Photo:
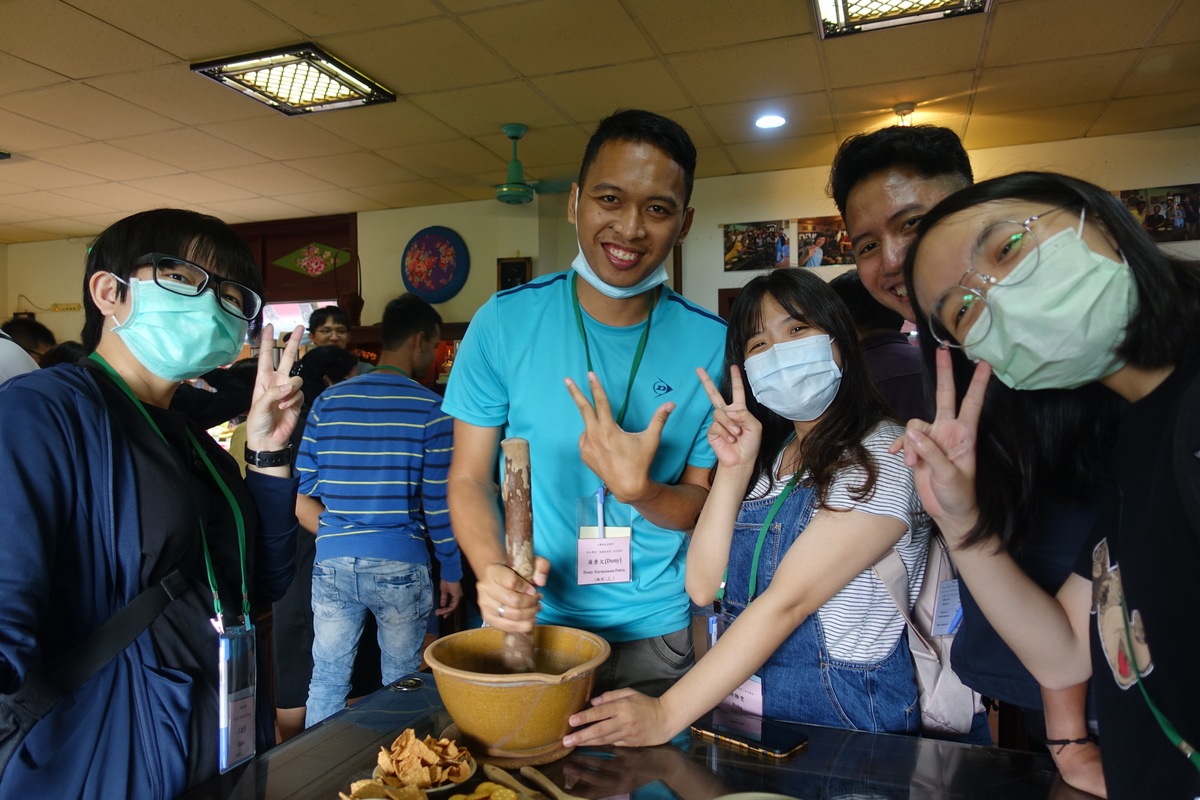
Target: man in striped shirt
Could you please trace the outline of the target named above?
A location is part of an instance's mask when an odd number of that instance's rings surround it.
[[[434,598],[426,536],[431,541],[441,567],[438,616],[448,615],[461,600],[461,563],[448,512],[446,490],[452,451],[452,420],[441,411],[441,398],[409,377],[429,371],[440,332],[440,316],[425,300],[407,293],[389,303],[383,314],[381,357],[374,372],[345,381],[323,392],[313,405],[297,459],[300,485],[296,511],[304,526],[317,531],[316,561],[313,572],[314,646],[306,720],[308,727],[343,708],[349,690],[352,666],[368,609],[378,621],[383,681],[388,684],[419,668],[422,644]]]

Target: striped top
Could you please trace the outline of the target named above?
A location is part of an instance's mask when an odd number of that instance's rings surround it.
[[[427,534],[442,567],[442,580],[461,581],[462,573],[459,550],[451,527],[447,502],[447,479],[452,453],[452,419],[441,412],[441,398],[404,375],[390,370],[377,370],[327,388],[313,404],[295,465],[300,477],[300,493],[319,499],[324,505],[317,534],[317,561],[338,557],[380,558],[411,563],[428,563]]]

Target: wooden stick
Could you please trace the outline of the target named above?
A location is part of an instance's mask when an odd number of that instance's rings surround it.
[[[529,442],[522,438],[505,438],[501,443],[504,459],[503,494],[505,510],[505,530],[508,565],[526,581],[533,583],[534,567]],[[513,673],[534,671],[534,644],[532,634],[505,633],[503,647],[503,659],[506,667]]]

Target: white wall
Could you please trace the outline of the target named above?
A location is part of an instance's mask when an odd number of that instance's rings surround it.
[[[716,312],[718,289],[742,286],[758,272],[723,272],[723,234],[720,224],[837,215],[833,201],[824,194],[829,168],[821,167],[696,180],[692,203],[696,211],[692,230],[684,245],[684,294],[691,300]],[[1200,182],[1200,127],[970,151],[970,157],[977,181],[1021,170],[1057,171],[1079,177],[1112,190],[1141,188]],[[828,280],[849,268],[842,266],[819,268],[816,272]]]
[[[59,312],[45,311],[55,303],[81,303],[85,259],[88,242],[82,239],[7,244],[7,300],[4,318],[11,316],[12,311],[34,311],[38,321],[50,328],[58,341],[79,340],[84,318],[83,311]]]
[[[0,244],[0,320],[7,319],[10,315],[11,306],[8,299],[8,245],[4,244]]]

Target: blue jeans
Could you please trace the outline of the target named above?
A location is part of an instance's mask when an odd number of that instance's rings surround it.
[[[339,557],[317,562],[313,568],[312,604],[314,615],[313,669],[307,701],[306,726],[311,726],[342,709],[349,693],[354,661],[367,610],[377,619],[383,683],[388,684],[419,668],[427,620],[434,606],[430,565],[400,562],[382,559]]]
[[[813,613],[789,636],[758,671],[762,684],[765,716],[790,721],[867,731],[914,734],[919,731],[920,719],[915,672],[906,636],[901,634],[891,651],[878,662],[851,662],[834,659],[829,654],[818,613]],[[790,546],[802,535],[816,510],[815,489],[798,485],[781,507],[768,531],[760,554],[757,577],[757,595],[765,591]],[[748,605],[748,583],[758,534],[774,500],[746,500],[742,505],[734,528],[723,607],[732,614],[739,615]]]

